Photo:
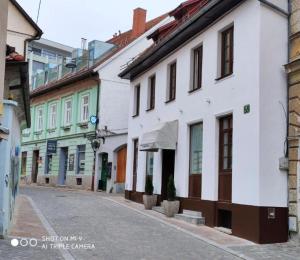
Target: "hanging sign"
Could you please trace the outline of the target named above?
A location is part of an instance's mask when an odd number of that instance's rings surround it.
[[[47,154],[56,154],[57,150],[57,140],[48,140],[47,143]]]

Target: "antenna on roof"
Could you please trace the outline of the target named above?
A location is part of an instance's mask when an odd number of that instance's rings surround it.
[[[39,3],[38,11],[37,15],[36,24],[38,24],[39,17],[40,13],[41,4],[42,0],[40,0]]]

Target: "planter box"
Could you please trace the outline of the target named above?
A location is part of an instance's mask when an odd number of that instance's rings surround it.
[[[168,217],[174,217],[176,213],[177,215],[179,211],[180,202],[178,201],[170,201],[164,200],[162,204],[164,210],[164,214]]]
[[[146,210],[151,210],[153,206],[156,206],[157,202],[157,195],[143,195],[143,202]]]

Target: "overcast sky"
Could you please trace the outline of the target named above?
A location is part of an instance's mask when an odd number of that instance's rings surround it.
[[[177,7],[183,0],[95,0],[42,0],[40,15],[38,23],[44,33],[42,37],[75,47],[80,47],[81,37],[87,38],[90,41],[95,39],[100,40],[108,40],[113,34],[119,30],[123,32],[132,28],[132,13],[134,8],[141,7],[148,10],[147,20],[152,19]],[[20,4],[36,22],[39,0],[17,0]]]

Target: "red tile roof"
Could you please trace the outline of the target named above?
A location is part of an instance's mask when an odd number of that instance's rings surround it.
[[[176,19],[175,20],[159,28],[148,37],[148,38],[152,38],[156,43],[160,41],[172,32],[176,30],[179,26],[189,19],[198,12],[201,8],[207,4],[210,0],[188,0],[188,1],[181,3],[179,6],[169,13],[169,15],[174,17]]]
[[[67,74],[62,78],[58,80],[50,82],[50,83],[40,86],[31,92],[30,95],[32,97],[40,95],[57,88],[58,85],[67,85],[70,81],[74,82],[76,79],[80,79],[84,76],[88,77],[89,75],[94,74],[93,71],[95,68],[102,64],[117,53],[123,49],[136,39],[139,37],[131,38],[132,30],[130,30],[112,38],[106,42],[114,44],[117,46],[103,58],[98,62],[91,67],[87,68],[83,68],[76,72],[71,72]],[[167,17],[168,17],[168,14],[165,14],[151,20],[146,23],[146,31],[148,31]]]

